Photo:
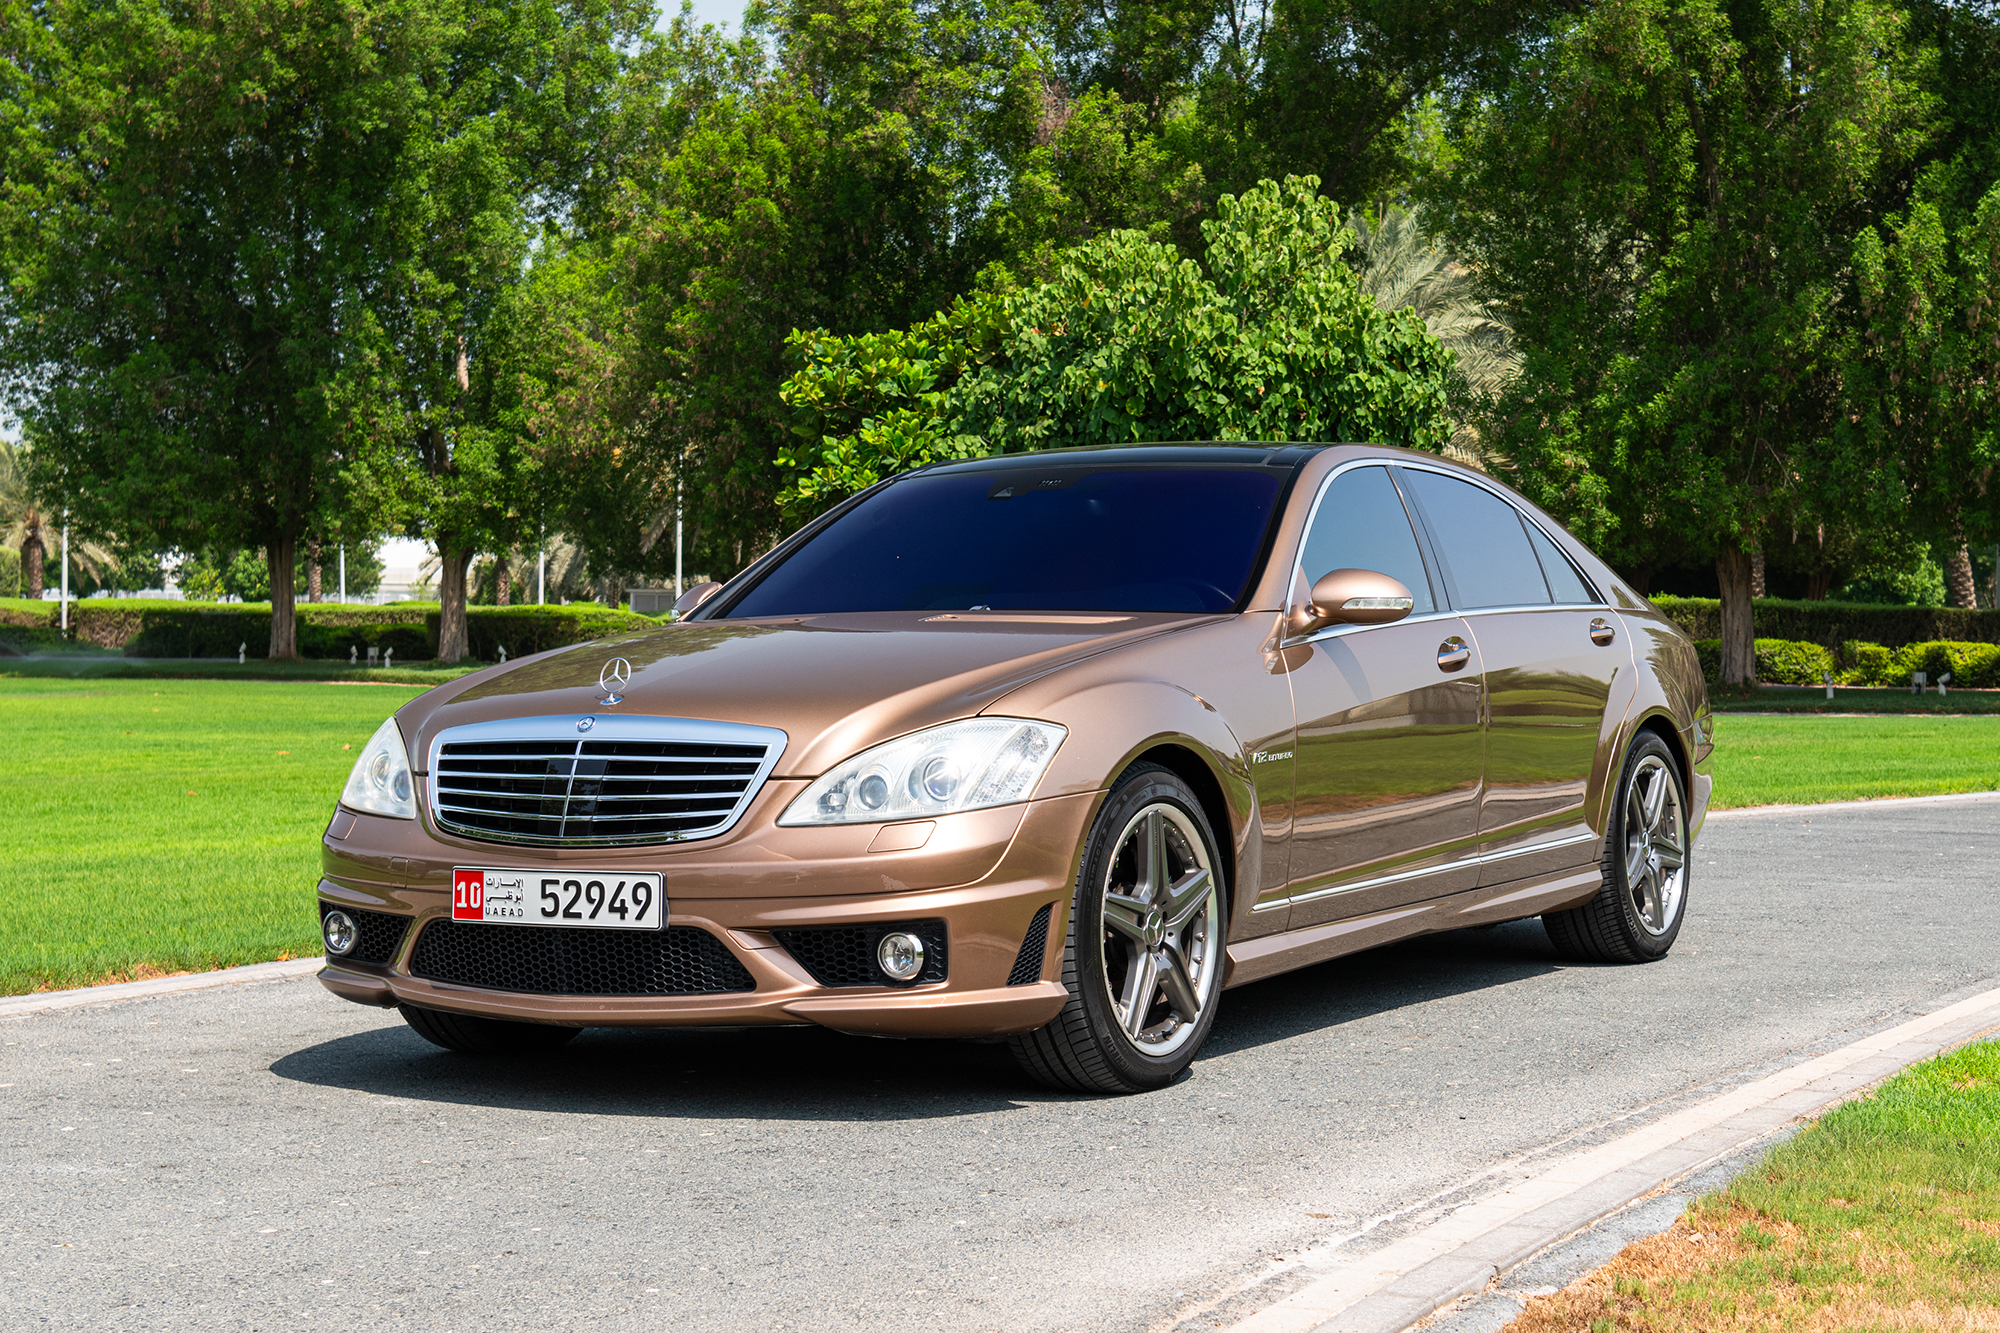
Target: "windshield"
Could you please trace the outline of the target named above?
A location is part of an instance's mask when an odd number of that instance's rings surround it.
[[[922,474],[886,487],[834,521],[754,586],[727,614],[733,617],[806,615],[867,611],[949,609],[1222,612],[1234,607],[1252,572],[1285,473],[1266,467],[1073,467]]]

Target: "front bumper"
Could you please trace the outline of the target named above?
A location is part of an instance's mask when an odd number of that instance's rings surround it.
[[[411,961],[420,932],[432,921],[450,916],[448,887],[419,884],[393,887],[329,877],[320,880],[319,897],[328,904],[408,916],[412,922],[386,965],[330,960],[319,979],[334,994],[359,1003],[384,1006],[404,1004],[503,1019],[580,1026],[733,1026],[814,1024],[850,1033],[907,1037],[994,1037],[1036,1030],[1057,1016],[1068,996],[1058,978],[1076,856],[1098,797],[1088,793],[1027,803],[1007,848],[986,876],[952,887],[911,890],[884,874],[880,893],[705,899],[676,896],[672,853],[660,858],[668,877],[668,926],[704,930],[725,946],[754,981],[754,990],[682,995],[551,995],[457,985],[411,975]],[[943,921],[948,938],[948,971],[944,981],[912,986],[823,986],[779,941],[777,931],[917,920]],[[1043,907],[1050,908],[1038,976],[1017,969],[1032,924]],[[440,848],[441,858],[467,860],[466,853]],[[507,932],[517,927],[491,926],[477,929]]]

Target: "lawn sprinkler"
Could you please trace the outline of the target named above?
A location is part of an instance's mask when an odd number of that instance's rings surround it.
[[[1831,672],[1823,672],[1823,680],[1825,687],[1827,700],[1831,701],[1835,698],[1833,678]]]
[[[350,644],[350,667],[358,665],[358,645]]]
[[[1938,677],[1937,684],[1938,693],[1940,697],[1947,697],[1946,685],[1952,678],[1952,672],[1945,672]]]
[[[238,661],[239,665],[245,664],[247,652],[247,642],[239,642]]]
[[[503,664],[508,660],[506,650],[503,644],[497,647],[498,661]]]
[[[384,649],[382,657],[382,667],[385,669],[392,667],[393,647],[389,647]]]

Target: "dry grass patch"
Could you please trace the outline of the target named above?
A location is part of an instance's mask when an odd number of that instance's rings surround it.
[[[1718,1194],[1699,1200],[1668,1233],[1629,1245],[1615,1260],[1554,1295],[1534,1299],[1511,1328],[1516,1333],[1622,1333],[1626,1330],[1696,1333],[1775,1330],[1845,1333],[1849,1330],[2000,1330],[2000,1044],[1986,1041],[1911,1068],[1870,1096],[1837,1108]]]

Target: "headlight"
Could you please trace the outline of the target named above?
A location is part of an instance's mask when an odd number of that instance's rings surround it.
[[[391,716],[372,736],[356,762],[341,795],[341,803],[351,809],[394,818],[414,819],[417,813],[413,795],[413,782],[405,745],[396,721]]]
[[[977,718],[928,729],[867,750],[824,774],[791,804],[779,821],[781,827],[889,822],[1004,805],[1027,799],[1066,734],[1066,728],[1049,723],[1007,718]]]

